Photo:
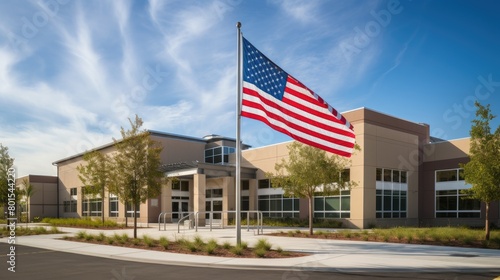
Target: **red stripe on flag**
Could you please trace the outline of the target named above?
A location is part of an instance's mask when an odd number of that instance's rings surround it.
[[[343,135],[349,138],[353,138],[353,134],[347,131],[326,125],[304,117],[293,112],[287,110],[278,104],[268,100],[269,99],[264,98],[257,92],[248,88],[243,88],[244,96],[243,95],[242,105],[256,109],[266,114],[270,118],[283,123],[290,128],[319,139],[349,148],[355,147],[353,143],[318,132],[318,130],[314,128],[320,128],[333,133]],[[302,126],[287,119],[285,116],[305,122],[310,128]],[[256,97],[260,100],[261,103],[257,103],[245,99],[245,94]],[[282,116],[269,111],[263,106],[263,104],[276,109],[282,113]],[[252,114],[251,112],[242,111],[242,116],[246,113]],[[286,134],[287,134],[295,138],[289,130]],[[259,120],[262,118],[260,115]],[[269,121],[265,122],[269,124]],[[277,127],[274,124],[273,127]]]

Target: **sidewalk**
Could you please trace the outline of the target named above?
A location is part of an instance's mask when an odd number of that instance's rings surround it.
[[[244,258],[229,258],[172,253],[104,245],[67,241],[59,239],[65,235],[70,235],[83,230],[81,229],[59,227],[66,234],[26,236],[17,237],[16,244],[46,249],[86,255],[132,261],[162,264],[171,264],[187,266],[199,266],[240,269],[269,269],[292,270],[337,271],[359,272],[374,271],[400,271],[417,270],[421,272],[464,271],[500,272],[500,250],[465,248],[437,246],[347,241],[268,236],[256,235],[256,231],[242,229],[242,240],[246,242],[251,246],[260,238],[266,238],[275,248],[279,246],[284,250],[306,252],[311,255],[303,257],[276,259]],[[235,228],[217,229],[200,228],[198,232],[187,230],[177,233],[177,226],[169,225],[166,231],[159,231],[158,227],[138,228],[138,236],[147,235],[156,239],[163,235],[172,240],[182,237],[200,236],[205,240],[212,238],[218,239],[220,243],[228,241],[235,244]],[[133,229],[123,229],[121,230],[85,230],[89,233],[96,234],[102,232],[108,235],[126,233],[133,237]],[[282,230],[287,231],[291,229],[272,228],[274,229],[264,229],[264,234]],[[0,242],[7,242],[7,238],[1,238]]]

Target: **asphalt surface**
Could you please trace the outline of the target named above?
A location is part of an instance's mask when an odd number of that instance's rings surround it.
[[[204,267],[183,266],[163,264],[153,264],[141,262],[128,261],[62,252],[47,249],[16,245],[16,263],[15,272],[8,271],[8,258],[7,253],[10,245],[6,243],[0,243],[0,279],[48,279],[95,280],[102,279],[111,280],[164,279],[181,279],[185,280],[194,279],[246,280],[265,279],[297,280],[334,279],[475,279],[494,279],[499,276],[498,272],[464,271],[460,272],[448,271],[444,268],[442,272],[420,272],[415,270],[404,272],[387,270],[383,271],[375,269],[362,272],[329,271],[325,272],[299,270],[295,269],[282,270],[270,269],[227,269]]]

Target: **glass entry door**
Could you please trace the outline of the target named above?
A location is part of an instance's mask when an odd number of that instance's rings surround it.
[[[222,201],[223,191],[222,189],[208,189],[210,190],[206,190],[206,203],[205,208],[207,213],[206,214],[206,219],[210,219],[210,213],[208,212],[219,212],[223,210],[223,205]],[[219,220],[223,217],[221,213],[214,213],[212,218],[215,220]]]
[[[188,215],[189,209],[189,201],[183,200],[173,200],[172,203],[172,219],[173,221],[177,221],[183,217]]]
[[[218,212],[223,211],[223,208],[222,199],[214,199],[210,201],[206,201],[206,211],[207,211],[206,215],[206,219],[208,219],[210,218],[209,214],[211,214],[208,212]],[[213,213],[213,219],[221,219],[222,215],[221,213]]]

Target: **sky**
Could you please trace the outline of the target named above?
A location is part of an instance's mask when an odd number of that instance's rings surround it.
[[[30,174],[57,175],[53,162],[110,142],[120,136],[120,127],[129,128],[128,119],[138,115],[143,119],[145,129],[196,137],[215,134],[236,138],[236,23],[241,21],[243,36],[278,65],[318,94],[340,112],[365,107],[413,122],[430,124],[431,135],[446,140],[468,137],[475,110],[473,103],[490,104],[493,114],[498,115],[500,111],[500,2],[492,0],[390,1],[238,0],[176,1],[47,0],[34,1],[0,0],[0,143],[8,148],[19,177]],[[247,144],[258,147],[291,140],[257,121],[243,118],[241,124],[241,138]],[[492,129],[500,125],[499,119],[494,119]]]

